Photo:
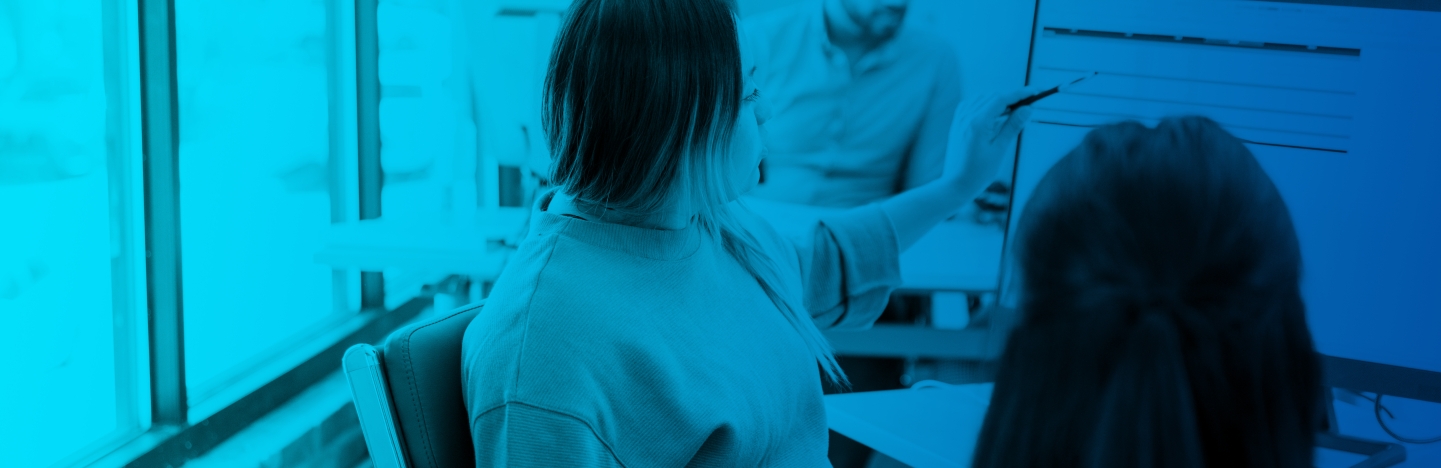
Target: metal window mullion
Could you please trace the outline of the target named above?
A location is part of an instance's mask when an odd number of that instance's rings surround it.
[[[327,1],[326,27],[327,47],[327,109],[329,194],[330,198],[330,222],[335,223],[351,222],[352,214],[347,203],[347,192],[352,185],[346,178],[351,133],[347,127],[352,123],[347,120],[347,100],[356,97],[347,95],[348,86],[345,82],[351,76],[342,69],[349,61],[344,56],[354,54],[353,48],[344,43],[355,39],[342,36],[347,29],[344,24],[354,12],[346,11],[346,1]]]
[[[139,0],[144,201],[147,294],[151,376],[152,423],[156,426],[186,424],[188,406],[185,380],[182,294],[178,148],[179,131],[176,62],[174,0]]]
[[[353,222],[359,218],[359,173],[356,149],[359,144],[355,116],[356,84],[355,75],[356,37],[355,32],[354,4],[348,0],[328,0],[326,4],[327,70],[328,107],[327,122],[329,138],[328,156],[330,208],[331,223]],[[352,311],[352,292],[360,284],[352,284],[352,272],[344,269],[332,269],[332,294],[333,312],[343,314]]]
[[[359,216],[361,220],[379,218],[381,214],[381,193],[383,182],[383,174],[380,157],[381,150],[379,107],[381,92],[378,70],[378,0],[355,0],[356,74],[359,175]],[[361,277],[362,299],[361,304],[362,310],[385,309],[383,277],[381,272],[363,272]]]
[[[134,248],[138,233],[136,219],[134,158],[139,153],[133,150],[136,140],[134,112],[137,100],[134,60],[136,51],[131,49],[137,28],[135,11],[125,8],[124,2],[102,2],[104,71],[107,103],[106,129],[108,133],[107,166],[110,218],[112,304],[117,427],[123,430],[134,430],[150,419],[142,417],[139,397],[148,391],[139,379],[149,374],[140,368],[140,327],[137,286],[142,279],[136,273],[138,249]]]

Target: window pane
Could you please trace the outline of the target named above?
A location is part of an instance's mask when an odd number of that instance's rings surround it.
[[[345,280],[314,260],[332,220],[332,182],[344,168],[330,162],[355,159],[330,156],[327,2],[318,0],[278,0],[239,2],[180,0],[175,2],[180,116],[180,175],[186,374],[192,406],[263,364],[269,356],[299,342],[316,325],[350,310],[337,290]]]
[[[0,419],[10,429],[0,443],[6,466],[47,466],[139,427],[136,355],[140,320],[133,305],[135,277],[131,206],[139,189],[127,181],[133,154],[124,147],[129,138],[115,123],[120,109],[117,103],[133,95],[132,81],[118,79],[129,67],[112,54],[122,45],[112,43],[119,35],[107,36],[107,10],[94,1],[59,0],[51,1],[0,1],[0,158],[0,313],[0,329],[6,330],[8,348],[22,353],[0,361]]]
[[[541,175],[548,171],[548,153],[540,123],[540,92],[549,51],[561,15],[555,4],[535,11],[501,7],[500,3],[438,0],[380,0],[378,10],[381,149],[381,160],[385,175],[382,193],[382,220],[443,230],[457,222],[484,221],[485,209],[501,206],[527,206]],[[397,268],[385,271],[386,303],[392,307],[413,296],[423,285],[455,271],[425,271]]]
[[[382,87],[382,98],[379,105],[382,143],[381,160],[385,178],[382,206],[387,218],[432,217],[450,210],[456,184],[468,178],[456,172],[457,154],[461,146],[460,109],[452,88],[459,83],[450,79],[456,73],[452,61],[452,31],[450,18],[433,2],[396,2],[383,0],[378,4],[379,76]]]
[[[377,7],[379,59],[378,69],[382,92],[379,110],[381,137],[381,162],[384,178],[381,203],[384,222],[402,222],[426,230],[435,222],[465,212],[473,213],[476,205],[473,127],[463,115],[458,93],[460,69],[453,62],[455,41],[450,2],[380,0]],[[393,308],[415,296],[423,285],[442,279],[447,272],[392,269],[385,270],[386,308]]]

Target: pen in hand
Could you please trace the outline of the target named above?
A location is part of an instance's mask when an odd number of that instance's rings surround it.
[[[1058,93],[1064,89],[1098,74],[1098,72],[1092,72],[1092,73],[1081,77],[1067,83],[1062,84],[1025,98],[1009,105],[1005,108],[1007,113],[1013,112],[1018,108],[1030,105],[1044,98]]]

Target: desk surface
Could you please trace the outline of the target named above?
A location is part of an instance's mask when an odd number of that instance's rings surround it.
[[[969,467],[974,448],[989,402],[992,384],[986,383],[934,388],[910,389],[829,395],[825,397],[829,428],[892,458],[917,468],[938,467]]]
[[[939,467],[952,468],[969,467],[993,387],[990,383],[923,389],[911,389],[829,395],[825,397],[829,428],[894,459],[917,468]],[[1363,455],[1331,449],[1317,448],[1315,464],[1319,468],[1350,467],[1368,458]],[[1407,461],[1397,466],[1441,466],[1435,463],[1441,459],[1441,445],[1406,445]],[[1390,441],[1380,430],[1365,427],[1366,419],[1339,414],[1343,428],[1350,427],[1361,437],[1377,441]],[[1338,405],[1338,411],[1351,409]]]

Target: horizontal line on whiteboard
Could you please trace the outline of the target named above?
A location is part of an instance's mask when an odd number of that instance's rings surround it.
[[[1128,73],[1115,72],[1096,70],[1086,70],[1044,66],[1037,66],[1041,70],[1054,71],[1070,73],[1086,73],[1097,72],[1101,75],[1106,75],[1174,81],[1248,87],[1297,91],[1322,93],[1355,96],[1356,92],[1350,91],[1271,85],[1214,80],[1209,80]]]
[[[1268,146],[1328,152],[1339,153],[1348,153],[1348,151],[1343,149],[1327,148],[1316,147],[1300,145],[1293,145],[1250,140],[1238,137],[1236,138],[1244,143]],[[1094,128],[1107,124],[1080,124],[1038,120],[1034,123],[1071,127],[1086,128]]]
[[[1434,0],[1264,0],[1285,3],[1307,4],[1364,8],[1441,12],[1441,3]]]
[[[1349,56],[1360,57],[1361,49],[1308,45],[1219,39],[1168,35],[1116,32],[1052,27],[1045,27],[1044,32],[1070,36],[1155,42],[1239,48],[1296,53]]]
[[[1347,115],[1314,113],[1263,108],[1227,105],[1185,101],[1125,96],[1068,91],[1063,93],[1071,95],[1150,102],[1170,104],[1219,108],[1258,112],[1274,113],[1344,120],[1353,120],[1352,116]]]
[[[1340,139],[1349,140],[1351,136],[1343,134],[1312,132],[1272,128],[1248,126],[1231,124],[1222,124],[1228,127],[1233,128],[1308,136]],[[1107,112],[1101,112],[1061,109],[1045,107],[1036,107],[1035,110],[1041,111],[1073,113],[1125,119],[1144,120],[1158,120],[1162,117],[1147,116]],[[1170,114],[1173,115],[1186,115],[1184,114]]]

